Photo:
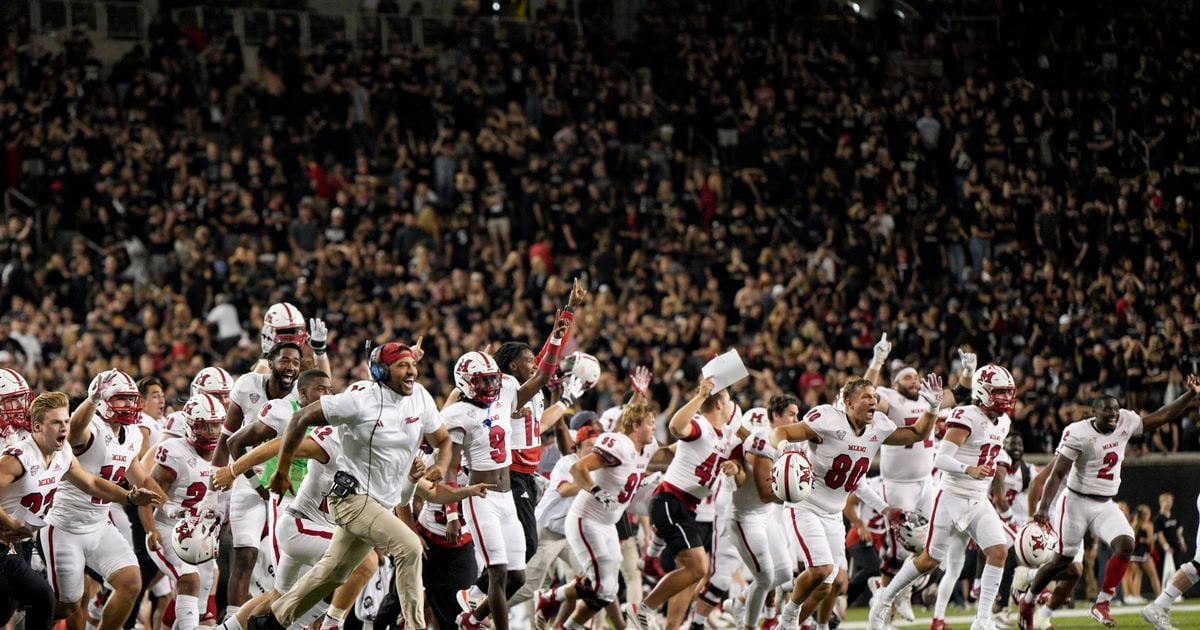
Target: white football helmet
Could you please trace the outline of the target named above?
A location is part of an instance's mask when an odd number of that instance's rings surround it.
[[[601,374],[601,369],[598,360],[592,355],[577,351],[566,357],[561,364],[561,370],[564,375],[568,374],[577,377],[583,385],[585,391],[595,387]]]
[[[743,413],[743,421],[748,430],[753,430],[759,428],[766,428],[770,426],[769,411],[764,407],[756,407],[748,410]]]
[[[976,370],[972,378],[972,399],[977,406],[986,411],[1000,414],[1011,413],[1015,399],[1015,381],[1008,370],[994,364],[989,364]]]
[[[0,436],[14,430],[29,430],[29,410],[33,397],[32,392],[27,382],[22,375],[12,369],[0,369]]]
[[[1031,520],[1019,529],[1015,548],[1017,557],[1021,565],[1032,568],[1038,568],[1051,561],[1057,553],[1059,544],[1059,537],[1052,529],[1044,528],[1038,523]]]
[[[814,478],[811,463],[804,454],[796,451],[788,451],[778,458],[772,466],[772,488],[775,495],[786,504],[792,504],[801,502],[808,498],[812,491]]]
[[[190,386],[190,397],[202,393],[210,394],[221,401],[223,405],[227,405],[233,384],[233,378],[227,371],[219,367],[206,367],[195,376]]]
[[[295,306],[285,302],[272,305],[265,314],[261,332],[261,344],[263,354],[270,354],[279,344],[294,344],[302,349],[308,338],[307,325],[301,312]]]
[[[501,391],[502,375],[497,364],[491,356],[483,352],[473,351],[464,354],[456,361],[454,369],[454,379],[456,387],[462,392],[464,398],[479,403],[489,404],[498,400]]]
[[[180,559],[192,565],[199,565],[216,557],[219,549],[220,520],[218,514],[213,509],[204,509],[197,512],[188,512],[179,519],[173,531],[171,543]]]
[[[220,436],[220,430],[226,418],[226,412],[225,408],[216,397],[201,393],[190,398],[184,406],[183,411],[185,415],[184,434],[185,439],[197,449],[206,450],[211,450],[215,449]]]
[[[897,529],[898,539],[903,548],[914,554],[918,554],[924,550],[929,531],[929,520],[917,511],[905,511],[900,514],[894,525]]]
[[[143,407],[142,396],[134,379],[122,371],[117,370],[117,376],[113,383],[120,388],[107,400],[102,400],[96,404],[96,415],[106,422],[116,424],[132,425],[140,422]],[[89,397],[95,393],[100,386],[101,378],[104,373],[94,376],[88,388]]]

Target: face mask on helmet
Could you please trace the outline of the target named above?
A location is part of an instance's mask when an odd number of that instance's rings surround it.
[[[142,395],[134,393],[123,393],[112,396],[109,400],[104,402],[105,412],[100,414],[103,419],[111,423],[128,425],[137,423],[140,419],[140,415],[143,409]]]
[[[220,435],[221,422],[213,421],[199,421],[193,420],[189,425],[189,433],[188,440],[194,447],[204,450],[212,450],[216,448]]]
[[[501,375],[498,373],[475,374],[472,379],[473,390],[475,395],[472,399],[478,402],[490,404],[498,400],[501,389]]]
[[[1007,414],[1013,411],[1015,399],[1015,389],[1004,387],[1002,388],[995,388],[991,390],[990,395],[991,400],[989,407],[992,411]]]
[[[32,392],[26,390],[7,394],[0,397],[0,432],[5,432],[17,429],[29,430],[29,407],[32,401]]]
[[[276,328],[274,332],[274,347],[287,344],[293,344],[299,347],[303,347],[307,340],[308,334],[304,327],[291,327],[287,328]]]

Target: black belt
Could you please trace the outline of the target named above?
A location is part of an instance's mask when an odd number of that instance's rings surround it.
[[[1080,492],[1068,486],[1068,490],[1082,497],[1101,502],[1110,501],[1116,497],[1114,496],[1094,495]]]

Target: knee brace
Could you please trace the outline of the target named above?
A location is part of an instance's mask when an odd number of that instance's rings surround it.
[[[1195,584],[1196,582],[1200,582],[1200,567],[1195,560],[1183,564],[1181,569],[1187,577],[1191,583]]]
[[[728,590],[722,589],[712,586],[711,582],[706,585],[703,592],[698,596],[701,600],[714,606],[719,606],[728,596]]]
[[[581,601],[592,610],[597,612],[605,608],[609,602],[600,598],[589,579],[579,576],[575,580],[576,590]]]

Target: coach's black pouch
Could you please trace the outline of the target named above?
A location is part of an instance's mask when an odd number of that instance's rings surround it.
[[[343,471],[336,471],[332,486],[328,495],[335,497],[342,498],[358,493],[359,483],[355,477]]]

